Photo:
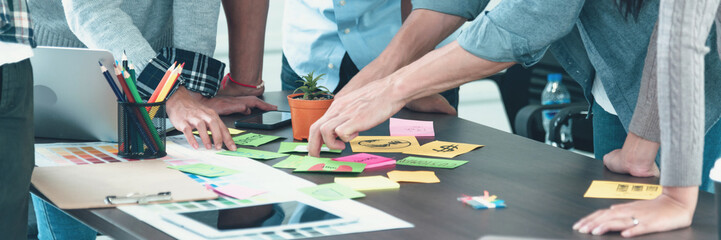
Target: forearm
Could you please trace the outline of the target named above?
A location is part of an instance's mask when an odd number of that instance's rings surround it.
[[[223,5],[227,20],[228,26],[230,47],[229,51],[230,63],[230,71],[234,80],[244,84],[256,86],[260,84],[262,80],[262,62],[266,22],[268,12],[269,4],[267,0],[259,1],[244,1],[224,0]]]
[[[650,40],[644,65],[640,89],[637,102],[629,128],[629,131],[644,139],[659,143],[660,133],[658,114],[657,79],[657,52],[658,26],[656,26]]]

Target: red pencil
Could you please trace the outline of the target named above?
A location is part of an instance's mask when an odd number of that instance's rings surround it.
[[[130,94],[131,94],[127,85],[122,75],[120,70],[119,70],[117,65],[114,64],[114,70],[118,79],[118,81],[120,84],[127,99],[125,99],[125,101],[132,102],[134,102],[134,100]]]

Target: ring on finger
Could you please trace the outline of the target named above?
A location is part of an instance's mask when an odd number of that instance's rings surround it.
[[[631,215],[631,219],[634,226],[637,226],[639,224],[639,220],[636,218],[632,216]]]

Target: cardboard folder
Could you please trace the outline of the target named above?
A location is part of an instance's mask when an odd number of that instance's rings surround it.
[[[216,199],[217,195],[177,170],[169,169],[162,160],[146,160],[140,161],[86,165],[50,167],[35,167],[32,177],[32,184],[60,209],[68,209],[99,208],[114,207],[117,205],[105,203],[106,196],[124,196],[130,194],[156,194],[162,192],[170,192],[172,200],[152,203],[188,201]]]

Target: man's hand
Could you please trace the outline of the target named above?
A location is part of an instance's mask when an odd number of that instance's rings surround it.
[[[214,142],[217,150],[221,150],[223,142],[232,151],[236,151],[236,146],[231,137],[229,131],[216,112],[212,109],[202,105],[200,101],[202,98],[201,94],[191,92],[182,86],[169,98],[166,105],[168,115],[173,126],[184,134],[189,144],[197,150],[198,144],[192,132],[196,128],[206,149],[211,149]],[[212,143],[209,137],[207,131],[211,131],[213,140]]]
[[[232,82],[231,83],[229,79],[225,86],[218,91],[217,96],[261,96],[264,92],[265,86],[258,88],[253,88],[239,85]],[[256,86],[263,82],[259,79],[255,81],[242,81],[248,84],[252,84]]]
[[[442,113],[452,115],[457,115],[456,109],[450,105],[450,104],[442,95],[438,94],[432,95],[414,100],[408,103],[405,107],[411,110],[419,112],[438,113]]]
[[[257,108],[266,111],[270,111],[277,110],[277,106],[267,103],[260,99],[254,96],[231,97],[229,96],[218,96],[211,98],[203,98],[200,100],[203,105],[213,110],[220,115],[226,115],[234,113],[250,114],[253,108]]]
[[[604,165],[610,170],[617,173],[626,173],[638,177],[646,177],[659,176],[659,170],[655,163],[655,160],[660,144],[655,142],[644,139],[633,133],[629,132],[622,148],[623,149],[617,149],[605,155],[603,158]]]

